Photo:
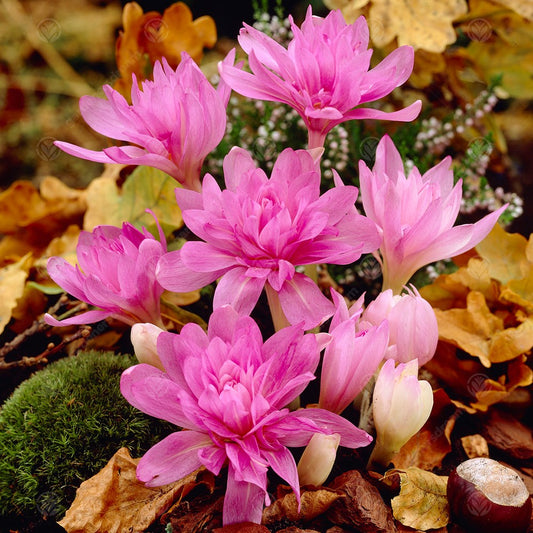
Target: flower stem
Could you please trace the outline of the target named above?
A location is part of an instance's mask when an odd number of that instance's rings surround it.
[[[279,296],[277,292],[271,287],[269,283],[265,283],[265,289],[270,310],[274,326],[275,331],[278,331],[290,325],[283,311],[279,300]]]

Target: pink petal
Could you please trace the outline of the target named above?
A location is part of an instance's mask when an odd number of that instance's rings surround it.
[[[309,278],[302,274],[296,273],[293,279],[285,282],[279,294],[280,303],[284,313],[288,320],[292,324],[297,324],[303,321],[303,325],[304,329],[310,329],[319,325],[334,313],[334,306],[322,293],[315,283]]]
[[[235,475],[235,471],[231,464],[228,466],[228,474],[226,490],[223,509],[223,526],[244,522],[251,522],[260,524],[262,519],[262,515],[265,499],[266,490],[257,486],[256,484],[243,481],[237,481]]]
[[[44,319],[47,324],[56,327],[61,327],[71,325],[89,324],[101,321],[106,318],[110,317],[112,313],[110,311],[92,310],[69,318],[64,319],[60,321],[56,319],[47,313],[44,315]]]
[[[148,450],[141,459],[137,467],[137,477],[149,487],[162,486],[182,479],[202,466],[199,457],[199,452],[213,446],[211,439],[205,434],[194,431],[183,431],[171,434]]]
[[[226,305],[230,305],[240,314],[250,314],[256,304],[263,289],[265,283],[264,279],[246,276],[246,269],[242,267],[235,267],[224,274],[217,285],[213,301],[213,307],[216,308]]]
[[[180,256],[180,250],[167,253],[160,258],[156,272],[157,279],[162,286],[167,289],[176,292],[187,292],[207,286],[220,276],[222,272],[218,271],[212,272],[195,272],[185,266]]]
[[[371,108],[357,108],[344,114],[344,121],[356,119],[379,119],[406,122],[410,122],[417,118],[420,112],[422,105],[421,101],[417,100],[406,108],[392,112],[386,112]]]
[[[168,375],[157,368],[147,364],[139,364],[125,370],[122,375],[120,383],[121,393],[131,405],[151,416],[165,420],[182,427],[190,427],[191,423],[184,413],[177,399],[182,389]]]

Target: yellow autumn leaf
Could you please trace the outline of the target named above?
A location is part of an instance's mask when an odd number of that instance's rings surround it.
[[[447,476],[439,476],[430,472],[411,466],[404,471],[398,470],[387,471],[386,477],[395,474],[400,476],[400,494],[392,499],[391,503],[394,518],[404,525],[416,529],[424,531],[445,527],[449,521],[448,499],[446,494]]]
[[[475,248],[477,252],[487,265],[489,275],[500,282],[501,284],[505,284],[512,280],[516,280],[521,279],[527,275],[530,269],[530,265],[526,257],[526,252],[527,240],[521,235],[517,233],[508,233],[497,223],[486,238],[478,244]]]
[[[29,270],[33,263],[32,254],[28,253],[17,262],[13,264],[0,268],[0,333],[2,333],[5,327],[9,322],[11,318],[13,310],[16,308],[19,298],[21,298],[24,292],[26,279],[27,279]]]
[[[164,172],[154,168],[141,166],[136,168],[126,180],[121,189],[117,184],[118,173],[111,169],[98,178],[92,181],[87,190],[87,210],[84,221],[84,229],[90,231],[96,226],[104,224],[119,226],[125,221],[132,223],[139,227],[144,225],[148,230],[155,229],[155,223],[153,217],[145,209],[151,209],[158,219],[166,234],[170,233],[183,225],[181,212],[176,202],[174,191],[178,185],[176,181]]]
[[[523,17],[533,21],[533,2],[530,0],[497,0],[498,3],[508,7]]]

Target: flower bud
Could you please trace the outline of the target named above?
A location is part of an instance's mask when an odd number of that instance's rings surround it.
[[[311,438],[300,459],[298,466],[298,471],[299,481],[301,486],[306,485],[320,486],[325,482],[330,473],[336,458],[336,454],[340,441],[340,435],[336,433],[329,435],[319,433],[315,433]]]
[[[390,460],[412,436],[420,430],[430,415],[433,404],[433,395],[431,385],[426,381],[419,381],[417,377],[418,371],[418,364],[416,359],[406,364],[401,363],[395,368],[395,360],[389,359],[383,366],[376,381],[373,398],[373,415],[377,435],[375,447],[370,458],[370,463],[388,464]]]
[[[164,368],[157,352],[157,339],[159,335],[163,330],[151,323],[137,323],[132,326],[130,335],[132,344],[136,355],[139,362],[149,364],[163,370]]]
[[[438,340],[438,326],[435,314],[430,304],[420,296],[417,289],[413,288],[402,295],[394,295],[391,289],[384,291],[373,301],[368,305],[363,314],[361,320],[363,324],[367,322],[373,325],[379,325],[385,318],[389,323],[389,346],[396,345],[396,354],[393,350],[384,356],[387,358],[393,358],[396,362],[405,363],[416,358],[420,366],[428,362],[434,355]]]

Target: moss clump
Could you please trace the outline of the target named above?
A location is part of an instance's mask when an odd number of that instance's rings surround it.
[[[55,362],[22,383],[0,409],[0,516],[29,515],[50,515],[59,519],[73,500],[76,489],[80,483],[98,472],[121,446],[128,447],[133,457],[139,457],[150,447],[176,428],[169,424],[145,415],[127,403],[120,393],[119,383],[121,372],[136,362],[133,356],[91,351]]]

